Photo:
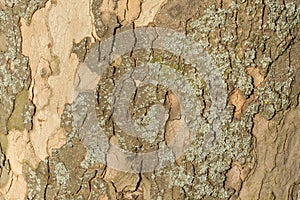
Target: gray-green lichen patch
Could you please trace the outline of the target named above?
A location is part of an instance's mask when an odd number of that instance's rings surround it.
[[[0,10],[0,16],[1,20],[0,27],[1,42],[0,63],[0,109],[1,113],[0,120],[0,131],[7,134],[7,121],[13,111],[14,107],[17,108],[21,106],[15,105],[16,95],[23,90],[28,90],[31,81],[30,76],[30,70],[28,66],[28,58],[27,58],[21,54],[21,41],[22,41],[20,32],[19,23],[20,17],[24,17],[24,13],[28,5],[18,1],[14,2],[8,1],[6,2],[7,8],[4,10]],[[32,1],[32,5],[37,4]],[[13,127],[12,123],[10,126]],[[39,7],[37,6],[35,10]]]
[[[45,193],[44,193],[47,187],[47,182],[49,177],[48,174],[48,161],[44,162],[40,162],[38,167],[35,169],[32,168],[28,165],[24,165],[23,170],[26,176],[27,180],[27,185],[28,189],[27,194],[28,199],[32,200],[35,199],[44,199],[45,195]]]
[[[22,90],[16,97],[16,99],[14,105],[15,105],[12,113],[8,121],[7,128],[8,126],[8,130],[16,129],[19,130],[23,130],[24,128],[24,122],[23,115],[25,108],[25,107],[28,102],[28,91],[26,90]]]
[[[69,180],[69,174],[64,164],[65,163],[60,162],[58,163],[54,166],[54,173],[56,176],[56,180],[59,185],[66,185]]]
[[[289,60],[289,51],[297,37],[297,33],[299,25],[299,7],[294,1],[284,5],[277,1],[268,2],[258,1],[245,3],[237,2],[214,2],[202,1],[199,5],[199,10],[186,24],[186,30],[189,35],[202,44],[214,59],[228,85],[229,92],[238,87],[247,99],[255,93],[255,98],[243,111],[243,117],[239,120],[228,120],[224,137],[220,138],[216,149],[211,149],[207,159],[193,156],[194,152],[199,152],[200,147],[197,143],[192,145],[191,155],[187,154],[188,160],[194,160],[195,169],[193,173],[187,172],[182,180],[179,173],[169,172],[171,179],[170,183],[186,188],[185,192],[192,198],[228,198],[233,191],[224,189],[225,174],[230,167],[230,163],[236,160],[240,163],[251,162],[251,133],[254,115],[259,112],[269,120],[277,113],[288,108],[291,104],[290,100],[291,87],[295,78],[294,69]],[[252,66],[258,67],[266,80],[260,88],[254,88],[252,77],[246,73],[245,69]],[[158,25],[169,27],[168,23],[163,20],[167,18],[168,9],[163,9],[157,19]],[[228,116],[223,116],[230,119],[233,113],[228,106]],[[194,181],[187,181],[189,176],[194,177]],[[176,2],[172,5],[176,7]]]
[[[5,1],[5,6],[9,9],[11,8],[14,14],[25,19],[27,24],[29,24],[33,15],[35,11],[44,7],[47,0],[33,0],[25,1],[17,0],[14,0],[10,1]]]
[[[99,9],[102,4],[103,0],[96,0],[92,2],[91,9],[94,16],[94,24],[97,36],[100,38],[104,38],[113,34],[116,28],[120,26],[116,14],[113,13],[108,11],[106,12],[99,12]]]
[[[83,39],[78,43],[75,43],[74,41],[73,45],[72,52],[76,54],[78,59],[79,59],[80,62],[84,62],[84,61],[86,57],[87,52],[91,42],[91,38],[88,37]]]
[[[169,86],[166,82],[172,80],[171,76],[176,77],[174,73],[169,77],[167,71],[163,71],[168,68],[169,64],[175,73],[189,77],[187,80],[191,80],[191,84],[195,90],[199,90],[199,99],[204,89],[201,80],[196,80],[192,81],[195,70],[193,66],[186,64],[170,54],[161,54],[157,52],[149,57],[149,52],[142,52],[136,51],[131,57],[125,56],[120,61],[121,65],[113,66],[106,71],[98,89],[98,100],[99,104],[97,107],[98,116],[101,126],[106,134],[109,138],[115,135],[119,141],[120,147],[132,152],[152,152],[159,149],[168,136],[165,136],[167,130],[169,133],[169,140],[172,140],[172,127],[168,130],[167,124],[174,124],[174,120],[180,120],[180,110],[173,105],[176,102],[167,102],[167,96],[171,95],[172,91],[168,91],[172,87],[177,87],[179,91],[191,92],[187,84],[185,87],[187,89],[179,89],[184,85],[180,79],[176,79],[176,83],[174,82],[170,88],[165,88],[163,84],[148,84],[134,88],[129,91],[125,91],[121,98],[129,99],[129,112],[136,125],[143,128],[135,129],[141,138],[133,137],[129,134],[133,129],[126,127],[123,120],[121,122],[117,121],[118,116],[124,115],[113,109],[123,109],[125,105],[115,106],[118,97],[114,97],[115,88],[127,85],[122,77],[126,77],[125,73],[131,73],[129,70],[133,70],[132,75],[133,80],[136,80],[136,84],[139,84],[139,78],[143,79],[142,74],[138,70],[136,66],[140,63],[147,62],[155,66],[158,60],[162,60],[166,66],[156,67],[157,74],[149,72],[149,76],[159,76],[163,77],[161,82]],[[162,162],[173,159],[173,155],[168,158],[163,155],[158,155],[160,161]],[[162,130],[156,130],[156,129],[162,121],[166,124],[162,126]],[[199,111],[193,106],[193,110],[200,115],[201,109]],[[160,111],[159,106],[164,107],[165,113]],[[199,108],[204,103],[199,100],[198,104]],[[151,120],[156,122],[149,122],[149,118],[152,114]],[[163,116],[167,120],[158,120]],[[141,132],[144,127],[148,131]],[[182,107],[189,107],[188,104]],[[200,124],[202,120],[198,119]],[[192,105],[192,101],[188,103]],[[154,110],[159,112],[153,112]],[[181,86],[176,86],[178,84]],[[112,115],[117,115],[112,117]]]
[[[76,136],[78,137],[76,130],[76,126],[75,128],[73,121],[72,109],[72,105],[66,103],[65,108],[61,117],[61,124],[60,126],[65,130],[67,138],[67,144]]]
[[[8,144],[8,142],[7,135],[1,132],[0,133],[0,142],[2,151],[5,153],[7,152]]]
[[[22,115],[24,127],[25,129],[30,130],[32,129],[33,123],[32,121],[34,113],[35,113],[35,106],[32,101],[27,99]]]
[[[28,166],[25,171],[28,183],[28,199],[51,199],[55,198],[60,199],[87,199],[90,197],[97,197],[106,192],[106,183],[100,178],[104,168],[104,166],[97,165],[90,169],[83,169],[80,165],[86,155],[86,151],[81,142],[77,139],[72,139],[65,146],[52,152],[52,157],[45,161],[40,163],[39,167],[35,170]]]

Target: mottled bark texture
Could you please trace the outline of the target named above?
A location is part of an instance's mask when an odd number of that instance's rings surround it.
[[[159,199],[300,199],[300,108],[299,103],[300,81],[300,1],[294,0],[144,0],[0,0],[0,187],[0,199]],[[214,83],[226,83],[226,103],[222,111],[221,130],[212,136],[209,130],[211,106],[214,100],[210,98],[211,90],[205,80],[198,77],[193,64],[187,62],[183,57],[158,49],[134,49],[113,61],[96,82],[95,95],[98,124],[105,134],[103,138],[79,132],[74,121],[73,89],[76,85],[76,74],[82,68],[90,53],[102,41],[127,30],[132,30],[145,26],[169,28],[184,34],[199,44],[211,57],[221,75]],[[131,152],[155,152],[165,143],[169,145],[176,131],[181,125],[181,105],[173,91],[161,84],[149,84],[139,87],[135,81],[134,95],[129,96],[129,113],[138,126],[150,126],[155,123],[155,112],[160,108],[153,106],[159,104],[165,108],[166,121],[158,135],[147,135],[145,140],[128,135],[114,119],[114,101],[111,97],[115,88],[122,83],[124,74],[137,67],[141,63],[149,63],[168,67],[181,76],[188,77],[191,85],[197,89],[195,96],[199,102],[198,118],[194,121],[199,128],[185,153],[175,161],[162,168],[143,173],[141,165],[138,172],[133,173],[116,170],[105,164],[109,159],[109,143]],[[175,152],[169,157],[157,155],[159,161],[168,162],[174,158]],[[87,73],[78,78],[88,80],[94,73]],[[210,137],[215,137],[211,146],[207,144]],[[82,113],[88,112],[82,105]],[[133,30],[131,37],[137,38]],[[126,160],[119,164],[126,165]]]

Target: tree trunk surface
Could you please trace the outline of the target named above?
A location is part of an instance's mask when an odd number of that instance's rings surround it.
[[[220,0],[47,0],[32,0],[22,1],[0,0],[0,199],[14,200],[29,199],[150,199],[242,199],[300,199],[300,37],[300,0]]]

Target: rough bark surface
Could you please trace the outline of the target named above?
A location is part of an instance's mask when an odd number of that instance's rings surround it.
[[[300,56],[300,2],[296,0],[220,0],[142,0],[0,0],[0,188],[0,199],[16,200],[25,199],[217,199],[300,199]],[[84,86],[96,84],[95,92],[97,119],[106,137],[100,137],[79,132],[74,121],[74,90],[80,80],[89,80],[94,74],[90,71],[76,76],[86,63],[91,51],[103,41],[127,30],[133,30],[144,26],[168,28],[184,34],[198,43],[211,57],[226,84],[226,104],[222,113],[222,130],[214,136],[213,146],[206,144],[212,136],[209,131],[209,109],[212,104],[208,83],[197,76],[195,66],[181,57],[159,49],[132,50],[113,61],[98,80],[93,84],[89,82]],[[134,95],[129,96],[129,113],[139,126],[153,127],[156,118],[155,111],[161,111],[153,105],[159,104],[165,108],[162,114],[167,116],[162,131],[155,135],[147,134],[145,140],[130,136],[123,130],[112,116],[114,112],[112,96],[117,86],[124,84],[123,75],[143,62],[168,66],[179,75],[195,80],[190,84],[198,90],[196,96],[199,103],[199,119],[193,122],[200,126],[184,154],[173,163],[175,150],[171,156],[158,155],[157,169],[150,172],[143,172],[143,163],[138,163],[138,172],[123,172],[105,165],[114,159],[111,144],[131,152],[146,152],[157,151],[163,143],[173,146],[176,131],[182,131],[181,105],[174,92],[160,84],[147,84],[139,87],[139,82],[135,82]],[[175,142],[184,143],[188,136],[184,135]],[[160,162],[171,162],[165,167],[159,168]],[[129,160],[122,160],[119,165],[127,165]],[[82,126],[94,126],[83,120]],[[132,31],[131,38],[136,39],[136,32]],[[222,80],[214,80],[216,84],[221,84]],[[85,114],[84,101],[81,110]]]

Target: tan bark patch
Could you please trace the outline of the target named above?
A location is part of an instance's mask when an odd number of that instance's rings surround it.
[[[184,120],[184,118],[183,118],[179,120],[174,120],[167,123],[165,136],[165,140],[168,146],[173,150],[174,154],[178,157],[183,153],[187,145],[189,145],[189,141],[190,135],[189,129]]]
[[[246,69],[248,74],[251,76],[252,76],[254,82],[254,86],[257,87],[264,81],[264,76],[260,73],[258,68],[252,67],[250,67]]]
[[[137,189],[136,187],[138,182],[140,178],[138,174],[135,174],[118,171],[107,167],[105,175],[103,179],[108,183],[112,182],[117,192],[122,192],[126,198],[127,199],[135,199],[135,197],[144,197],[141,199],[150,200],[151,198],[151,194],[150,196],[151,188],[151,183],[147,177],[143,175],[141,175],[141,180],[140,185]],[[114,195],[115,191],[114,191],[113,191],[109,193]],[[103,197],[104,199],[107,197]]]
[[[105,174],[104,180],[107,182],[113,182],[118,192],[120,192],[125,189],[125,187],[129,190],[134,191],[139,178],[138,174],[125,173],[120,171],[115,170],[108,168]]]
[[[3,33],[0,33],[0,52],[4,52],[6,49],[7,48],[6,37]],[[1,3],[0,1],[0,5],[1,7]]]
[[[99,200],[108,200],[109,199],[107,195],[100,195],[99,198]]]
[[[123,25],[124,24],[130,23],[132,22],[138,18],[141,11],[141,4],[140,0],[121,0],[119,1],[118,2],[117,10],[116,12],[119,18]]]
[[[253,134],[256,138],[255,150],[256,158],[255,166],[249,176],[243,184],[240,194],[241,199],[271,199],[275,196],[281,199],[289,199],[290,191],[294,184],[300,181],[299,176],[300,155],[299,151],[300,147],[300,128],[299,124],[294,122],[300,121],[299,120],[300,107],[297,108],[287,113],[287,114],[280,124],[278,124],[274,121],[269,121],[258,115],[255,117],[254,122]]]
[[[239,191],[241,186],[242,181],[241,178],[241,174],[240,167],[236,165],[235,165],[227,172],[226,177],[226,184],[225,182],[226,187],[231,188],[232,188],[236,191]]]
[[[242,108],[245,103],[246,99],[244,97],[242,93],[239,89],[237,89],[230,95],[229,99],[229,103],[235,106],[235,110],[234,117],[239,119],[241,116],[242,112]]]
[[[6,6],[5,8],[5,1],[4,0],[0,0],[0,9],[5,10]]]
[[[145,26],[146,26],[153,21],[160,8],[168,1],[166,0],[147,0],[143,1],[137,0],[120,0],[117,2],[117,6],[115,10],[114,8],[114,4],[113,0],[104,0],[102,4],[99,9],[99,10],[102,14],[102,19],[105,25],[109,22],[110,16],[113,13],[117,15],[122,25],[125,25],[134,22],[136,27]]]

